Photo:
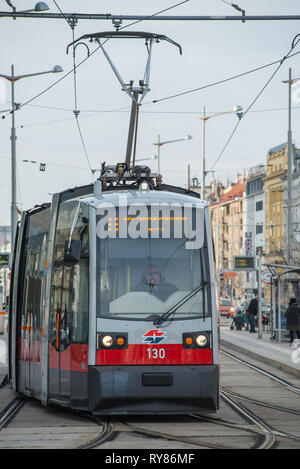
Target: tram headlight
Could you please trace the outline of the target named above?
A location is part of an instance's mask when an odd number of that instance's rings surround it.
[[[110,335],[105,335],[101,338],[101,342],[103,346],[107,348],[112,346],[113,342],[113,337]]]
[[[147,181],[142,181],[139,187],[140,192],[144,193],[149,191],[149,185]]]
[[[211,348],[212,341],[211,338],[211,331],[194,331],[192,332],[186,332],[182,334],[183,346],[183,348],[190,349],[199,349],[197,348],[207,349]]]
[[[204,347],[208,344],[208,340],[207,336],[203,334],[198,334],[200,335],[196,336],[195,340],[198,346],[200,347]]]
[[[98,332],[97,335],[97,350],[105,350],[103,349],[109,350],[124,349],[128,348],[128,333],[124,332],[119,333],[117,332],[106,332],[102,331],[104,332]]]

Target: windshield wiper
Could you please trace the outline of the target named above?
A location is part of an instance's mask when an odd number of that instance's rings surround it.
[[[212,283],[205,281],[204,281],[195,288],[184,297],[177,303],[174,305],[167,311],[160,316],[161,315],[152,315],[145,319],[147,320],[148,319],[152,320],[153,318],[153,324],[157,326],[162,324],[165,321],[179,308],[195,295],[201,290],[208,286],[212,286]]]

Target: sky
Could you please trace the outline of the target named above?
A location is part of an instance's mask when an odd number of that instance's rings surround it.
[[[91,169],[99,169],[102,162],[114,164],[125,160],[131,101],[123,90],[100,49],[76,69],[77,109],[75,105],[74,75],[63,76],[73,68],[72,50],[66,55],[66,47],[72,40],[72,30],[64,19],[1,18],[0,32],[0,74],[10,75],[13,63],[16,76],[51,70],[54,65],[60,65],[65,72],[24,78],[15,83],[15,103],[25,104],[16,113],[17,203],[20,210],[26,210],[37,204],[51,201],[52,194],[72,187],[93,182]],[[278,64],[227,82],[175,97],[169,97],[226,79],[283,58],[290,50],[293,38],[300,32],[300,21],[288,21],[144,21],[126,28],[127,30],[146,31],[164,34],[182,46],[183,54],[179,54],[178,48],[165,41],[153,45],[150,82],[150,92],[146,95],[141,108],[137,146],[137,158],[147,158],[157,153],[155,143],[160,135],[161,141],[176,140],[191,134],[192,139],[168,144],[161,147],[161,170],[164,182],[184,187],[187,182],[187,165],[191,167],[191,177],[201,178],[202,158],[202,117],[204,106],[206,114],[228,111],[238,104],[246,110],[263,89],[276,69]],[[224,152],[220,155],[237,122],[236,114],[231,113],[212,118],[206,122],[206,169],[215,169],[207,177],[208,182],[213,176],[224,182],[235,181],[238,173],[246,174],[246,170],[258,164],[265,164],[268,149],[287,141],[288,109],[288,86],[281,81],[287,80],[290,66],[294,78],[300,77],[300,54],[285,61],[240,123]],[[151,15],[180,3],[180,0],[127,1],[119,0],[102,1],[90,0],[47,0],[49,12],[58,13],[58,6],[64,12]],[[115,39],[107,42],[106,49],[126,83],[143,78],[147,55],[143,40]],[[3,112],[0,117],[0,225],[10,225],[11,177],[11,114]],[[170,15],[240,16],[227,0],[190,0],[162,14]],[[299,0],[235,0],[247,15],[299,15]],[[79,20],[74,32],[75,40],[84,34],[114,30],[111,20]],[[296,83],[293,88],[292,111],[293,142],[300,148],[300,87]],[[9,108],[11,103],[11,84],[3,78],[0,82],[0,111]],[[18,11],[29,9],[35,4],[30,0],[11,0]],[[87,57],[87,49],[80,45],[76,50],[76,65]],[[12,11],[5,0],[0,0],[0,11]],[[75,109],[79,110],[80,135],[74,114]],[[91,53],[96,49],[96,44],[86,41]],[[146,163],[157,171],[157,160]],[[39,171],[40,162],[46,163],[46,172]],[[300,43],[292,51],[300,52]],[[129,25],[133,21],[124,21],[122,26]],[[30,164],[22,160],[37,161]]]

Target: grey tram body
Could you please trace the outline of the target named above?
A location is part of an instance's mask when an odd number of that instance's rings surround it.
[[[13,389],[40,400],[45,405],[53,403],[98,414],[177,414],[191,412],[215,412],[219,405],[219,380],[218,319],[214,281],[214,262],[207,203],[198,199],[195,193],[181,190],[151,190],[143,194],[138,189],[110,190],[99,193],[90,185],[53,195],[52,204],[46,204],[23,213],[18,229],[18,234],[14,252],[9,324],[10,346],[10,378]],[[97,265],[97,258],[96,215],[99,206],[107,204],[119,208],[120,196],[126,196],[127,204],[140,203],[147,205],[158,203],[198,205],[203,211],[207,277],[211,285],[207,294],[207,318],[173,319],[159,327],[167,334],[170,344],[182,341],[182,332],[196,331],[209,333],[212,364],[132,364],[105,364],[97,363],[97,337],[104,331],[126,334],[128,342],[143,346],[143,333],[155,327],[152,320],[145,320],[99,317]],[[70,269],[59,264],[55,258],[57,250],[57,237],[61,207],[72,207],[73,221],[71,228],[75,234],[84,229],[89,252],[78,269],[88,277],[88,284],[80,287],[88,305],[84,328],[73,321],[71,330],[61,331],[59,320],[56,333],[57,349],[53,332],[53,304],[55,300],[54,269]],[[23,309],[30,306],[25,293],[26,276],[35,275],[29,272],[32,253],[36,240],[32,237],[33,248],[27,248],[25,260],[25,245],[30,234],[29,224],[32,216],[45,213],[49,213],[48,228],[39,239],[40,278],[35,282],[39,289],[39,305],[35,305],[37,318]],[[82,358],[78,359],[78,369],[68,368],[59,360],[71,345]],[[29,348],[35,341],[40,344],[36,361],[21,356],[27,339]],[[79,338],[66,345],[63,334],[73,334],[76,325]],[[87,221],[78,228],[76,222],[79,206],[82,220]],[[53,364],[50,349],[57,358],[58,366]],[[76,288],[70,301],[76,301]],[[86,344],[83,336],[87,338]]]

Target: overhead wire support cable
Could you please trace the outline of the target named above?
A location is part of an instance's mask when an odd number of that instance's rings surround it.
[[[249,73],[251,73],[280,62],[280,60],[273,62],[249,71],[236,75],[232,77],[197,88],[180,93],[164,98],[145,103],[143,104],[156,103],[168,99],[174,98],[186,94],[194,92],[226,82],[240,77]],[[60,77],[57,81],[53,83],[48,87],[34,96],[24,103],[20,105],[19,109],[20,108],[30,103],[51,89],[72,73],[73,69],[64,75]],[[100,49],[100,46],[93,51],[89,55],[76,65],[76,69],[80,66],[90,57]],[[62,17],[68,22],[68,18],[77,18],[78,20],[78,15],[74,13],[72,14],[68,14],[64,13]],[[148,17],[144,17],[139,20],[140,21],[146,20],[148,18],[157,18],[156,16],[152,15]],[[287,58],[291,58],[296,55],[300,53],[300,51],[296,53],[291,55]],[[106,19],[111,19],[111,15],[106,15]],[[174,7],[181,4],[177,4],[172,7],[169,7],[169,9]],[[125,25],[122,29],[129,26]],[[8,112],[4,117],[10,113]],[[298,18],[300,20],[300,14]],[[1,11],[0,16],[1,18]]]
[[[237,129],[240,124],[242,118],[244,118],[246,114],[247,114],[269,84],[283,64],[289,57],[291,53],[296,46],[300,41],[300,37],[296,42],[296,38],[300,36],[300,34],[297,34],[293,39],[289,52],[279,61],[279,64],[266,83],[250,104],[238,121],[226,142],[221,152],[218,157],[213,164],[210,169],[210,171],[214,168],[216,164],[220,159],[224,153],[231,140]]]
[[[282,58],[275,61],[269,63],[241,73],[209,84],[189,90],[185,91],[172,95],[145,103],[146,104],[154,103],[155,104],[159,102],[164,101],[182,96],[196,92],[211,87],[222,84],[235,79],[240,78],[247,75],[264,69],[276,64],[281,63],[283,59]],[[285,57],[289,59],[299,54],[300,54],[300,51]]]
[[[27,105],[48,91],[58,84],[68,76],[74,71],[74,67],[71,70],[62,76],[55,82],[28,100],[24,103],[20,105],[18,109],[22,108],[23,106]],[[61,14],[60,18],[64,18],[67,22],[69,24],[68,18],[69,19],[78,19],[78,18],[77,14],[71,14],[61,13]],[[100,48],[100,46],[93,51],[89,53],[89,55],[76,65],[76,69],[88,60],[89,56],[90,57],[97,52]],[[159,12],[158,12],[154,14],[147,17],[144,17],[139,20],[139,22],[144,20],[147,18],[154,18],[157,14],[161,13]],[[179,5],[181,5],[181,3],[180,3],[168,8],[169,9],[174,8]],[[122,29],[127,27],[131,25],[125,25]],[[5,117],[10,113],[9,111],[8,113],[3,116]],[[58,9],[60,9],[56,2],[55,2]],[[107,17],[106,17],[106,19],[111,19]],[[102,45],[105,44],[105,40]],[[1,11],[0,13],[0,18],[1,16]],[[185,1],[189,1],[191,0],[187,0]],[[109,16],[111,15],[106,15]]]
[[[77,95],[76,72],[75,49],[79,45],[78,41],[79,40],[75,41],[74,32],[74,28],[78,21],[76,14],[68,15],[70,14],[64,14],[57,2],[53,0],[54,3],[59,10],[62,16],[66,21],[72,30],[72,38],[73,40],[71,44],[69,44],[73,46],[73,64],[74,84],[74,88],[75,110],[73,111],[82,143],[85,153],[92,175],[96,172],[92,168],[89,160],[85,143],[83,137],[81,129],[78,118],[80,112],[77,106]],[[108,37],[102,45],[99,37],[98,42],[99,46],[94,52],[101,48],[104,54],[108,60],[119,80],[122,85],[122,80],[117,71],[114,65],[111,61],[103,46],[109,39]],[[152,37],[150,40],[150,47],[148,51],[148,58],[145,75],[147,79],[150,72],[150,61],[152,45]],[[184,3],[186,3],[191,0],[185,0],[183,1],[147,17],[147,18],[151,17],[152,18],[162,12],[176,7]],[[144,91],[142,95],[142,100],[148,89],[149,91],[148,83],[146,83]],[[135,135],[134,146],[134,158],[135,160],[136,144],[136,137]],[[163,37],[167,40],[177,46],[178,44],[166,37]],[[123,85],[123,90],[128,93],[127,87]],[[90,57],[89,48],[83,43],[87,47],[88,51],[88,56],[85,60]],[[140,104],[136,103],[137,107],[137,114]],[[120,29],[126,28],[131,25],[127,25]],[[138,118],[136,118],[136,125],[137,127]],[[181,54],[181,48],[179,45],[180,52]],[[143,18],[137,22],[144,20]],[[132,98],[133,96],[129,93]],[[78,43],[75,45],[76,41]],[[67,76],[70,72],[69,73],[64,76]],[[117,30],[119,29],[117,26]],[[67,52],[68,54],[68,47]]]
[[[73,72],[74,94],[74,108],[73,112],[75,119],[80,138],[88,165],[93,177],[95,172],[92,168],[88,154],[81,127],[78,119],[80,112],[78,109],[77,88],[76,64],[75,53],[76,46],[80,44],[75,45],[75,38],[74,33],[75,27],[78,21],[75,16],[70,17],[66,17],[56,1],[52,0],[61,13],[65,19],[72,31],[73,47]],[[90,56],[89,49],[88,50],[88,57]]]
[[[165,100],[182,96],[182,95],[198,91],[224,83],[241,77],[245,75],[250,74],[281,62],[283,60],[281,59],[256,68],[228,78],[202,86],[202,87],[197,88],[180,93],[164,98],[158,100],[145,102],[144,105],[148,104],[155,103]],[[46,92],[57,84],[73,72],[73,69],[72,69],[44,90],[28,100],[24,103],[20,105],[17,110],[26,105],[30,105],[30,103]],[[128,109],[127,105],[117,109],[98,111],[100,110],[90,111],[85,110],[84,112],[102,113],[103,112],[118,112],[124,109]],[[62,110],[70,111],[70,109],[64,108],[59,108],[47,106],[35,105],[31,104],[30,106],[45,107]],[[288,60],[299,54],[300,54],[300,51],[290,55],[285,59]],[[76,64],[76,69],[88,59],[90,57],[85,57],[77,66]],[[91,52],[89,56],[93,55],[100,47]],[[57,122],[68,120],[69,118],[56,120]],[[8,112],[3,116],[5,117],[12,111],[6,111]],[[83,116],[84,117],[88,117],[92,114]],[[261,112],[259,110],[251,112]],[[269,109],[272,110],[280,110],[278,109]],[[49,121],[51,123],[56,121]],[[37,123],[32,125],[38,125]]]
[[[153,19],[159,15],[160,14],[164,12],[177,7],[181,5],[190,1],[192,0],[185,0],[170,7],[164,9],[156,13],[143,18],[144,19],[140,19],[129,24],[119,28],[120,30],[134,25],[142,21]],[[121,21],[122,23],[122,20]]]

